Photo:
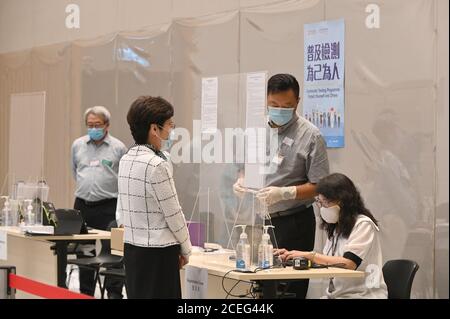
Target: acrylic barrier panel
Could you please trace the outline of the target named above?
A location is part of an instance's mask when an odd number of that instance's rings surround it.
[[[194,150],[200,155],[199,176],[199,193],[204,196],[199,197],[199,210],[212,216],[208,225],[208,240],[219,243],[224,247],[233,248],[236,243],[230,240],[234,224],[249,224],[252,214],[248,207],[241,207],[241,212],[238,220],[236,220],[236,213],[240,205],[239,199],[233,192],[233,185],[237,179],[239,171],[243,169],[243,160],[237,163],[235,148],[227,153],[224,145],[226,128],[245,128],[245,110],[243,106],[244,95],[240,89],[240,82],[242,78],[240,74],[210,76],[206,80],[215,79],[217,88],[215,92],[215,114],[209,114],[216,117],[216,131],[212,133],[202,133],[202,121],[197,122],[199,127],[195,132],[199,132]],[[201,119],[205,112],[214,113],[214,106],[210,106],[213,110],[204,109],[204,104],[214,105],[214,92],[210,92],[207,98],[208,90],[211,90],[211,85],[200,79],[199,93],[201,97],[198,107]]]
[[[10,209],[8,213],[3,215],[0,219],[3,219],[2,226],[18,226],[22,224],[26,226],[39,225],[45,224],[43,217],[43,203],[48,201],[49,188],[45,181],[35,182],[26,182],[20,181],[15,183],[14,183],[12,192],[9,198]]]
[[[233,12],[192,19],[175,20],[171,27],[171,56],[172,68],[171,89],[175,113],[174,117],[177,127],[188,129],[187,138],[183,138],[182,144],[191,152],[175,149],[176,153],[187,155],[188,159],[179,164],[174,163],[175,181],[181,203],[186,215],[192,211],[197,194],[205,189],[200,190],[200,166],[201,160],[195,151],[198,147],[199,141],[199,126],[194,124],[201,120],[201,87],[202,79],[220,74],[234,73],[239,71],[239,20],[237,12]],[[219,123],[224,115],[234,117],[236,122],[240,115],[219,108],[217,116]],[[236,97],[236,93],[229,96],[224,98],[232,99]]]
[[[214,236],[220,232],[227,233],[225,229],[217,229],[213,227],[223,218],[216,214],[208,214],[207,207],[208,187],[202,188],[200,168],[202,164],[201,147],[201,96],[202,79],[226,73],[237,72],[238,68],[239,45],[237,38],[239,31],[239,22],[237,13],[227,13],[204,18],[180,20],[175,21],[171,28],[172,79],[171,86],[175,111],[174,117],[177,127],[177,141],[172,148],[175,181],[181,203],[187,219],[193,222],[200,222],[205,225],[214,225],[211,227],[207,226],[204,235],[205,241],[213,241]],[[238,113],[218,108],[215,118],[219,127],[224,116],[233,118],[236,123],[240,117]],[[210,188],[209,196],[212,207],[219,204],[216,189]],[[236,104],[237,93],[232,93],[221,97],[228,100],[232,103]],[[227,92],[236,91],[236,87],[232,85]],[[215,172],[210,178],[218,177],[220,172]],[[227,243],[225,239],[222,243],[225,248]]]
[[[43,176],[52,189],[57,191],[52,192],[51,199],[57,206],[66,207],[67,203],[72,203],[71,179],[70,164],[65,159],[70,159],[71,131],[70,121],[73,117],[79,119],[79,116],[73,116],[76,109],[71,107],[71,97],[76,98],[76,89],[70,94],[70,90],[74,89],[71,74],[71,44],[61,43],[0,56],[0,72],[3,76],[0,83],[2,93],[0,103],[0,119],[2,123],[0,137],[0,148],[7,150],[9,145],[10,94],[45,91],[46,95],[45,129],[44,140],[45,148],[43,166]],[[1,193],[6,194],[13,183],[7,179],[13,177],[8,174],[8,152],[3,152],[0,159],[0,175],[2,180]]]
[[[45,110],[46,96],[45,92],[33,92],[35,93],[13,94],[11,96],[9,129],[9,164],[8,162],[9,188],[17,181],[36,182],[43,177],[45,142],[44,144],[45,128]]]
[[[73,118],[80,118],[77,115],[77,110],[73,108],[72,98],[76,96],[73,89],[74,82],[72,76],[71,66],[72,58],[72,48],[70,44],[66,43],[62,43],[32,50],[31,58],[32,62],[32,78],[34,90],[46,91],[45,134],[44,177],[51,190],[49,194],[49,200],[54,203],[56,207],[72,207],[73,201],[72,181],[73,177],[70,168],[70,157],[71,145],[73,141],[71,133],[72,128],[71,123]]]
[[[267,82],[266,71],[259,72],[261,92],[255,92],[255,88],[251,83],[255,73],[230,74],[211,76],[200,80],[199,94],[202,98],[197,106],[200,110],[201,118],[205,119],[204,113],[207,113],[207,126],[201,121],[196,121],[194,131],[199,135],[193,137],[197,141],[192,149],[200,160],[199,167],[199,189],[196,200],[196,206],[190,214],[186,212],[186,218],[192,223],[201,223],[207,233],[203,236],[206,242],[212,242],[220,244],[224,248],[235,249],[241,231],[236,225],[246,225],[246,231],[251,248],[253,264],[257,264],[257,252],[263,231],[263,225],[271,225],[271,221],[263,218],[268,209],[262,206],[254,193],[248,192],[241,197],[236,195],[233,190],[233,186],[241,174],[245,173],[245,179],[250,178],[247,170],[249,132],[254,130],[257,125],[266,127],[266,89]],[[263,141],[262,146],[265,154],[268,141]],[[172,160],[180,159],[176,154],[172,154]],[[267,159],[263,158],[261,165],[267,164]],[[261,117],[260,121],[256,121],[257,116]],[[263,181],[259,188],[265,186]],[[256,115],[258,107],[260,114]],[[276,248],[276,238],[273,243]],[[260,105],[255,108],[255,103]],[[273,238],[273,232],[269,231]],[[252,112],[248,113],[249,108]]]

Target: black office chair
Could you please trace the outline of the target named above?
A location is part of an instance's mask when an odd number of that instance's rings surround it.
[[[80,242],[72,242],[67,245],[67,255],[73,255],[77,258],[80,258],[87,255],[80,249]],[[70,266],[70,270],[66,278],[66,286],[70,288],[70,284],[72,275],[74,268],[70,263],[68,259],[68,266]],[[91,257],[94,255],[93,254],[87,256],[87,257]]]
[[[100,271],[98,275],[103,276],[105,277],[104,282],[106,282],[107,278],[117,278],[125,284],[125,270],[122,263],[122,268],[112,268]],[[104,296],[106,288],[105,284],[104,284],[100,286],[101,294],[101,299],[104,299]],[[125,286],[125,291],[126,289],[126,284]]]
[[[390,260],[385,263],[383,267],[383,273],[384,279],[388,289],[388,299],[410,299],[410,295],[413,281],[416,273],[419,268],[419,266],[415,261],[403,259],[396,260]]]
[[[99,284],[101,292],[103,288],[100,280],[99,273],[101,268],[120,268],[123,266],[122,257],[113,255],[111,253],[111,249],[110,240],[108,239],[106,240],[101,240],[101,250],[98,256],[86,258],[69,260],[68,264],[77,266],[83,268],[91,269],[95,271],[94,283]],[[108,225],[107,230],[109,231],[113,228],[118,226],[115,220]]]

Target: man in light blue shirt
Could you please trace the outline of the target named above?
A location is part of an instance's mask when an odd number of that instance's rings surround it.
[[[118,192],[118,168],[121,157],[128,151],[123,143],[109,134],[110,114],[104,106],[95,106],[86,110],[84,117],[88,134],[75,140],[72,146],[72,171],[76,182],[75,201],[74,208],[80,211],[88,226],[97,229],[106,230],[111,223],[115,220],[115,216]],[[95,289],[94,271],[87,269],[80,268],[80,292],[89,295],[94,295]],[[111,282],[106,284],[109,298],[121,297],[122,284]]]
[[[76,187],[75,196],[89,202],[95,202],[107,199],[117,198],[117,180],[118,166],[120,159],[128,150],[121,141],[109,134],[109,113],[106,108],[100,106],[96,106],[88,110],[90,113],[85,116],[88,134],[75,140],[72,146],[72,170],[76,183]],[[103,111],[106,115],[105,116],[101,115]],[[97,116],[94,112],[100,113]]]

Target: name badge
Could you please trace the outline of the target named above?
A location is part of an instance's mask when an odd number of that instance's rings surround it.
[[[291,147],[294,141],[294,140],[288,137],[286,137],[284,138],[282,143],[288,145],[290,147]]]
[[[106,166],[110,167],[111,168],[113,164],[113,162],[109,160],[103,159],[102,162],[103,165]]]
[[[280,165],[282,162],[284,158],[284,157],[278,154],[279,155],[277,155],[272,158],[272,162],[277,165]]]
[[[92,160],[89,165],[91,167],[95,167],[99,166],[100,162],[99,160]]]

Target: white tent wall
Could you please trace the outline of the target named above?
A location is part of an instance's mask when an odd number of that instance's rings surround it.
[[[264,5],[270,3],[287,2],[282,0],[149,0],[23,0],[0,0],[0,52],[16,51],[38,46],[53,44],[78,39],[88,39],[114,32],[126,30],[135,30],[153,25],[169,23],[174,19],[189,18],[230,11],[235,11],[241,8]],[[65,27],[65,20],[69,14],[65,11],[68,4],[77,4],[80,9],[80,29],[69,29]]]
[[[287,71],[303,81],[303,24],[319,21],[344,18],[346,25],[346,148],[329,150],[331,170],[345,173],[357,183],[368,206],[381,223],[384,260],[395,258],[412,258],[421,264],[413,288],[413,298],[448,298],[448,108],[448,0],[365,1],[361,0],[242,1],[122,0],[82,1],[54,0],[0,0],[0,72],[0,187],[7,181],[9,114],[10,94],[39,91],[47,91],[45,170],[52,200],[60,207],[72,207],[74,185],[70,169],[70,147],[73,140],[85,132],[81,114],[87,107],[97,104],[106,105],[112,112],[112,134],[130,145],[132,141],[125,116],[131,102],[138,94],[162,95],[175,105],[177,126],[192,130],[192,120],[200,118],[200,81],[202,77],[265,70],[270,74]],[[176,180],[181,202],[187,215],[191,212],[201,179],[199,166],[195,164],[179,164],[176,168]],[[81,11],[81,27],[78,31],[64,28],[65,6],[70,3],[79,3]],[[381,11],[381,29],[367,29],[365,25],[365,6],[370,3],[379,4]]]
[[[449,188],[449,79],[448,75],[449,69],[449,1],[437,1],[437,8],[437,84],[436,137],[436,197],[435,236],[435,296],[441,298],[449,298]]]

